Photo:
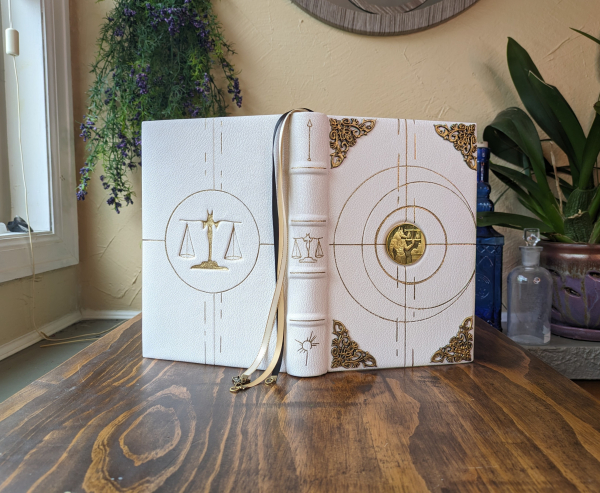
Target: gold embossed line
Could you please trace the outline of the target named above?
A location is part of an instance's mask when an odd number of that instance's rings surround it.
[[[307,124],[308,130],[308,156],[307,160],[309,161],[313,161],[311,159],[311,130],[313,125],[311,120],[309,119]]]

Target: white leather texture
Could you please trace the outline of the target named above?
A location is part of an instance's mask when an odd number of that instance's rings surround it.
[[[240,367],[248,367],[257,355],[264,331],[275,283],[275,274],[271,203],[272,166],[271,161],[272,135],[278,116],[147,122],[143,124],[144,171],[143,176],[143,355],[147,357]],[[212,264],[201,265],[209,260],[209,228],[212,232]],[[274,330],[270,350],[272,354],[276,334]],[[210,228],[207,223],[211,214],[214,224]]]
[[[317,113],[294,113],[285,144],[289,236],[287,294],[287,328],[283,370],[295,376],[312,376],[348,368],[331,366],[334,320],[345,325],[350,339],[375,359],[378,368],[430,365],[433,354],[455,337],[463,320],[474,315],[476,172],[468,167],[459,151],[435,132],[435,122],[378,118],[372,131],[359,138],[339,167],[331,168],[329,116]],[[253,362],[261,343],[275,282],[271,199],[273,130],[279,115],[267,116],[148,122],[143,123],[143,355],[147,357],[246,368]],[[410,266],[397,265],[386,253],[384,240],[392,227],[405,221],[420,227],[428,243],[422,258]],[[268,353],[260,368],[273,353],[276,334],[273,330]]]
[[[329,268],[329,312],[332,325],[334,319],[344,324],[351,339],[375,358],[378,368],[429,365],[435,352],[450,342],[465,318],[474,316],[476,172],[468,167],[459,151],[436,133],[434,125],[438,122],[390,119],[377,119],[373,130],[359,139],[340,166],[329,171],[329,219],[330,225]],[[395,264],[385,251],[386,236],[393,226],[405,222],[418,226],[426,236],[427,246],[421,260],[408,266]],[[328,371],[340,371],[345,369],[339,366]]]

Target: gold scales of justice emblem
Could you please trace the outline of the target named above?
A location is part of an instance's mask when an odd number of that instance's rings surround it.
[[[230,268],[219,265],[217,261],[213,259],[213,228],[217,229],[221,223],[232,223],[233,225],[224,259],[231,261],[240,260],[243,258],[236,232],[235,224],[240,224],[240,221],[220,220],[215,222],[213,216],[214,212],[207,211],[207,220],[193,220],[181,219],[181,221],[186,223],[184,232],[179,251],[179,257],[187,259],[191,259],[195,258],[195,252],[188,223],[193,222],[202,222],[203,229],[207,229],[208,248],[208,259],[203,261],[199,264],[192,265],[189,269],[221,270],[226,272]]]
[[[423,256],[426,246],[426,241],[425,236],[421,229],[410,223],[401,223],[393,227],[387,235],[385,246],[388,256],[396,263],[402,265],[408,265],[416,263]]]
[[[308,232],[304,237],[294,238],[294,244],[291,257],[295,259],[299,260],[300,263],[315,263],[319,259],[324,256],[320,240],[322,239],[322,237],[316,238],[312,237]],[[303,257],[299,244],[301,239],[305,244],[307,254]],[[314,257],[312,257],[311,252],[311,243],[316,240],[317,241],[316,248],[315,247]]]

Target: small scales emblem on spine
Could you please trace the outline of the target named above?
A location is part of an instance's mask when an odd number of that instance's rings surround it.
[[[319,259],[324,256],[320,240],[323,237],[316,238],[312,237],[308,232],[304,237],[298,238],[294,238],[294,244],[292,252],[292,259],[298,259],[300,263],[315,263]],[[298,241],[300,240],[304,241],[306,249],[306,256],[302,255]],[[314,257],[311,256],[312,250],[311,245],[314,240],[317,240],[316,249],[315,247]]]
[[[179,258],[192,259],[196,257],[188,222],[202,222],[203,229],[207,229],[207,236],[209,249],[208,252],[208,259],[199,264],[193,265],[189,268],[194,269],[222,270],[226,272],[229,268],[218,264],[213,258],[213,226],[216,230],[221,223],[232,223],[233,225],[224,259],[232,261],[239,260],[243,258],[238,238],[236,233],[235,224],[239,224],[239,221],[222,220],[214,221],[212,212],[207,211],[207,220],[192,220],[182,219],[186,224],[179,252]]]

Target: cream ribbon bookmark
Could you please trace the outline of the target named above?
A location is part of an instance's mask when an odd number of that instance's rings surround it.
[[[273,296],[262,342],[258,354],[250,367],[240,375],[232,378],[234,386],[229,389],[234,393],[256,386],[263,382],[269,385],[276,382],[278,376],[271,376],[278,363],[283,349],[286,322],[285,309],[285,297],[284,284],[287,267],[288,251],[288,226],[286,200],[283,184],[283,138],[286,126],[292,114],[296,112],[310,111],[305,109],[296,109],[286,113],[280,125],[278,142],[277,193],[277,205],[279,220],[279,241],[276,289]],[[264,372],[255,380],[251,381],[250,377],[257,368],[267,352],[276,314],[277,314],[277,342],[273,356]]]

